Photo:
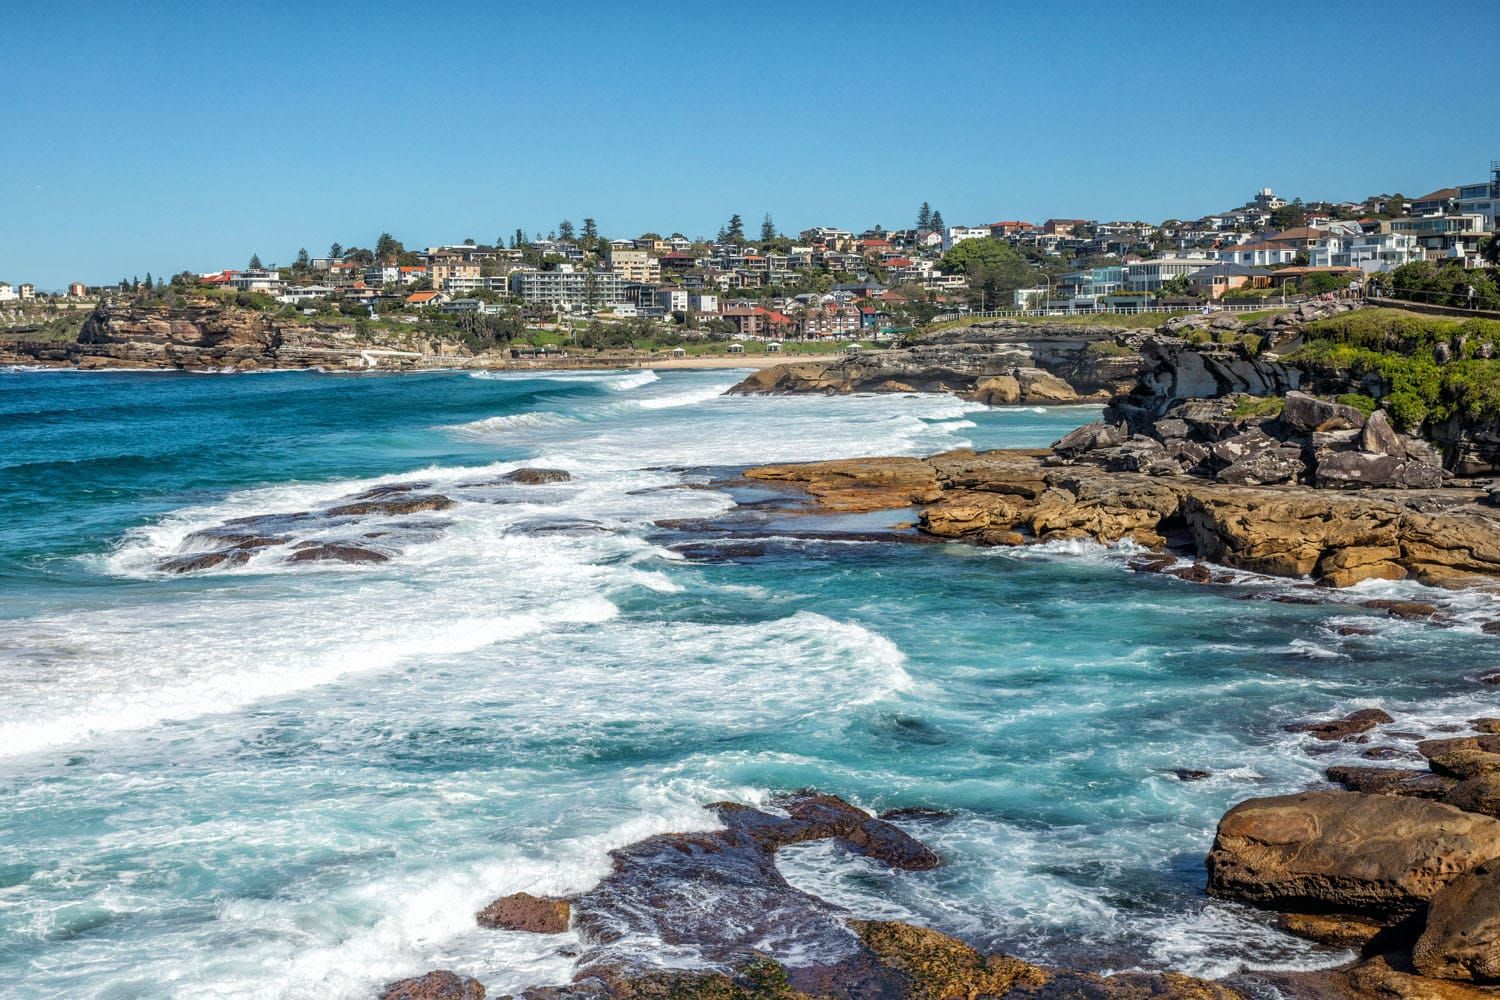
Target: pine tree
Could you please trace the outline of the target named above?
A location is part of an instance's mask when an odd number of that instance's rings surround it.
[[[306,271],[310,266],[310,258],[309,253],[306,248],[301,248],[298,252],[294,265],[295,270]]]
[[[257,270],[262,268],[262,262],[258,255],[253,252],[248,264],[248,268],[252,270]]]
[[[524,232],[521,228],[517,228],[512,236],[511,249],[523,249],[527,246],[529,242]]]
[[[770,213],[766,213],[761,224],[760,237],[760,241],[764,243],[772,241],[776,238],[776,229]]]
[[[151,273],[148,271],[145,278],[144,287],[148,290],[152,289],[154,285],[153,279]]]
[[[929,203],[924,201],[921,206],[917,218],[917,228],[920,230],[928,230],[932,228],[932,219],[933,215]]]
[[[342,260],[344,251],[341,244],[334,242],[330,247],[329,252],[329,256],[334,260]]]
[[[727,227],[725,231],[727,239],[731,242],[743,244],[745,241],[745,237],[743,221],[740,215],[736,213],[732,215]]]
[[[387,232],[383,232],[377,241],[374,252],[377,259],[383,262],[392,262],[404,252],[404,245]]]
[[[592,249],[597,243],[599,239],[599,233],[596,221],[592,218],[585,218],[583,221],[582,238],[582,244],[585,249]]]
[[[930,228],[934,231],[941,233],[945,231],[945,225],[940,211],[933,211],[931,215],[930,224]]]
[[[558,238],[563,241],[572,243],[575,239],[575,231],[573,223],[569,220],[564,219],[559,225],[558,230]]]

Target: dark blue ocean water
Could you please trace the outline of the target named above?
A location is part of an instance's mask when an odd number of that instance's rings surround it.
[[[1471,624],[1448,630],[1374,618],[1351,604],[1314,607],[1242,599],[1289,586],[1261,580],[1213,589],[1127,571],[1123,552],[1073,544],[1015,552],[948,545],[790,541],[757,558],[702,563],[681,558],[652,521],[719,515],[734,502],[692,469],[768,461],[1045,444],[1095,415],[1091,407],[987,410],[946,397],[721,397],[737,373],[338,376],[0,372],[0,921],[0,980],[26,997],[363,997],[386,980],[441,965],[477,975],[498,994],[570,977],[568,941],[477,930],[472,911],[505,891],[579,891],[607,870],[606,850],[656,832],[706,826],[700,803],[816,785],[875,809],[916,804],[953,811],[950,820],[909,826],[949,862],[933,873],[889,873],[818,843],[783,853],[787,877],[862,914],[912,918],[1035,959],[1223,974],[1240,967],[1319,964],[1339,957],[1277,935],[1259,915],[1202,898],[1202,856],[1221,811],[1240,798],[1303,787],[1360,746],[1314,757],[1284,723],[1376,703],[1415,727],[1497,713],[1472,673],[1493,665],[1497,644]],[[459,503],[424,515],[286,522],[308,540],[356,537],[392,556],[378,565],[291,561],[289,545],[266,548],[245,563],[174,576],[159,564],[202,547],[189,536],[233,518],[316,512],[372,486],[415,480]],[[496,485],[497,476],[521,464],[567,468],[574,480],[542,486]],[[1491,613],[1487,597],[1465,597],[1470,621]],[[1339,637],[1337,625],[1358,619],[1376,634]],[[1206,781],[1178,781],[1178,767],[1211,770]],[[1414,589],[1381,583],[1353,597]]]

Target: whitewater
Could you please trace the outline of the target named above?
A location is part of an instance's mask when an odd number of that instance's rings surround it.
[[[685,527],[766,498],[762,489],[727,483],[749,463],[1045,445],[1098,413],[1095,407],[989,409],[945,395],[725,397],[742,372],[617,372],[349,375],[296,372],[241,378],[151,373],[0,371],[0,793],[0,980],[22,997],[370,997],[386,981],[440,967],[463,970],[498,995],[570,979],[577,940],[479,930],[472,914],[499,894],[580,892],[608,872],[608,851],[654,833],[710,828],[705,802],[767,803],[777,792],[813,786],[870,807],[927,806],[953,815],[919,833],[947,862],[934,872],[887,871],[820,841],[781,852],[787,879],[864,916],[908,918],[1029,959],[1109,970],[1170,968],[1202,975],[1335,964],[1346,955],[1276,933],[1263,914],[1203,897],[1202,857],[1219,814],[1239,798],[1305,787],[1355,747],[1309,756],[1286,722],[1376,704],[1433,727],[1495,712],[1465,679],[1491,599],[1451,630],[1359,615],[1357,608],[1236,599],[1283,583],[1251,579],[1217,589],[1127,571],[1128,551],[1070,543],[1021,551],[799,538],[797,518],[767,519],[764,555],[702,560],[679,551]],[[202,549],[199,533],[239,518],[281,517],[311,543],[363,537],[389,556],[381,563],[296,562],[285,547],[261,549],[242,562],[176,575],[162,563]],[[326,524],[307,514],[369,489],[415,482],[455,502],[437,513]],[[566,470],[567,481],[518,486],[503,477],[520,466]],[[835,527],[882,527],[911,518],[901,511],[830,521]],[[1418,592],[1412,584],[1369,584],[1349,599]],[[1179,781],[1179,767],[1210,771],[1204,781]],[[1376,634],[1340,635],[1355,618]]]

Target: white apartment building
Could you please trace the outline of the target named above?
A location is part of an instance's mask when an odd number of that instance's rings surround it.
[[[627,282],[617,273],[607,272],[564,270],[542,271],[525,269],[513,271],[509,277],[511,293],[519,297],[528,305],[567,311],[617,305],[629,301],[625,289]]]
[[[958,243],[970,239],[987,238],[991,236],[991,231],[989,227],[973,227],[956,226],[948,228],[944,233],[942,240],[942,249],[945,253]]]
[[[1367,273],[1386,272],[1408,263],[1424,259],[1425,253],[1415,237],[1407,233],[1377,232],[1354,235],[1331,235],[1309,251],[1309,265],[1315,267],[1358,267]]]
[[[1178,277],[1188,277],[1212,265],[1214,261],[1202,258],[1166,257],[1124,264],[1125,287],[1128,291],[1157,292],[1168,282]]]

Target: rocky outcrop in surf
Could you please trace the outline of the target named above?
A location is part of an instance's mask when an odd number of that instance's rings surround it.
[[[787,883],[775,865],[775,851],[791,844],[830,839],[843,850],[903,871],[925,871],[942,863],[932,851],[900,827],[830,795],[805,790],[779,799],[773,812],[728,802],[710,806],[723,828],[707,832],[655,836],[612,852],[612,871],[593,889],[570,900],[571,926],[584,945],[572,983],[526,990],[521,1000],[637,1000],[679,998],[793,1000],[928,1000],[963,997],[1004,999],[1086,997],[1098,1000],[1238,1000],[1243,994],[1218,984],[1171,973],[1126,973],[1109,976],[1036,965],[1005,955],[987,955],[948,935],[900,922],[866,920]],[[537,915],[533,897],[497,900],[480,918],[502,906],[529,919]],[[450,972],[434,972],[448,990],[467,988],[468,981]],[[538,930],[554,933],[562,928],[551,921]],[[390,986],[409,990],[419,979]]]
[[[744,474],[751,480],[781,483],[806,492],[823,509],[847,511],[916,507],[920,530],[930,535],[988,545],[1016,545],[1075,539],[1111,543],[1128,540],[1150,548],[1186,552],[1213,563],[1273,576],[1310,577],[1331,586],[1346,586],[1368,579],[1413,579],[1440,586],[1463,586],[1500,576],[1500,514],[1481,490],[1453,488],[1344,491],[1289,485],[1244,485],[1185,475],[1161,476],[1139,471],[1119,471],[1038,451],[957,452],[927,458],[863,459],[752,468]]]
[[[861,351],[833,361],[795,362],[756,372],[728,391],[733,394],[892,392],[953,392],[996,405],[1013,403],[1040,404],[1106,400],[1134,384],[1142,360],[1137,349],[1145,333],[1114,327],[993,321],[922,336],[902,348]]]

